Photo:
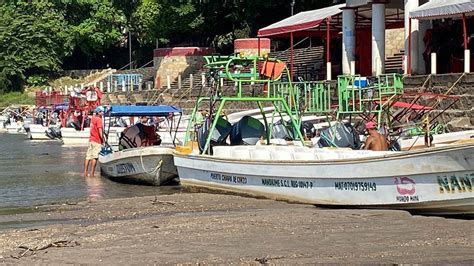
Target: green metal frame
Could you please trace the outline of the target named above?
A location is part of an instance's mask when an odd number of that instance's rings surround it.
[[[297,108],[291,108],[288,102],[297,102],[291,81],[289,82],[284,91],[271,85],[282,78],[283,73],[273,79],[267,78],[262,78],[258,70],[261,63],[266,61],[282,63],[280,60],[253,56],[242,57],[240,56],[227,56],[225,57],[217,56],[204,57],[207,63],[204,67],[208,69],[208,73],[214,72],[214,80],[217,87],[217,92],[215,96],[198,98],[191,114],[191,119],[188,124],[184,141],[184,145],[188,145],[193,126],[196,122],[197,113],[199,109],[204,102],[220,102],[215,114],[213,114],[216,118],[221,116],[225,105],[229,102],[256,102],[261,111],[265,125],[267,145],[271,137],[271,130],[270,126],[273,122],[276,113],[280,113],[280,117],[284,113],[289,116],[290,122],[294,129],[299,129],[300,122],[299,111]],[[242,93],[244,84],[260,83],[267,87],[267,93],[261,96],[244,97]],[[221,96],[219,92],[220,88],[220,79],[226,79],[236,83],[236,94],[233,96]],[[270,102],[275,106],[275,110],[272,115],[272,122],[269,124],[263,111],[262,102]],[[219,119],[213,119],[206,141],[203,151],[207,151],[210,147],[211,138]],[[304,139],[300,130],[296,130],[296,135],[304,146]],[[289,71],[285,66],[286,75],[289,76]]]
[[[356,85],[356,81],[361,79],[361,75],[342,75],[338,76],[338,112],[337,117],[339,120],[343,114],[356,115],[365,113],[366,114],[372,114],[377,117],[377,121],[379,126],[381,125],[383,112],[388,111],[387,104],[389,103],[397,96],[403,94],[403,85],[402,76],[398,74],[385,74],[377,76],[377,82],[373,85],[362,88]],[[387,99],[383,102],[382,104],[382,99]]]

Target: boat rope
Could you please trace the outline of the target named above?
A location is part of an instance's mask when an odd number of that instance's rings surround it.
[[[163,162],[162,158],[158,163],[157,166],[150,171],[147,171],[144,165],[143,158],[143,154],[141,149],[140,154],[140,158],[142,169],[144,172],[144,173],[148,174],[152,174],[159,170],[160,169],[162,165],[162,160]]]

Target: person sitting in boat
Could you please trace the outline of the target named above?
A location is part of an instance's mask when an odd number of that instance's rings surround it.
[[[369,121],[365,126],[367,131],[369,135],[366,140],[365,143],[364,148],[365,150],[382,151],[387,151],[388,149],[388,144],[384,136],[379,133],[376,128],[376,123],[372,122],[374,121]]]
[[[156,133],[156,127],[147,125],[148,117],[142,115],[139,122],[133,126],[125,129],[121,134],[119,141],[119,150],[131,148],[142,147],[146,146],[161,145],[161,140],[160,135]]]

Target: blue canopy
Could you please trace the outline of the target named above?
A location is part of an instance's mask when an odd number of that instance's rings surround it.
[[[107,110],[106,114],[112,116],[167,116],[171,113],[182,113],[182,110],[174,106],[165,105],[147,106],[136,106],[130,105],[128,106],[114,105],[109,109]]]

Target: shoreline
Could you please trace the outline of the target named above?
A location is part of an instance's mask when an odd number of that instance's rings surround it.
[[[474,263],[474,236],[471,232],[474,221],[430,216],[417,216],[404,211],[358,209],[325,209],[308,205],[230,195],[187,192],[165,195],[82,201],[77,203],[37,206],[34,212],[1,215],[3,221],[8,220],[12,223],[20,221],[25,227],[0,230],[0,263],[45,264],[85,263],[89,264],[106,263],[136,264],[155,263],[165,264],[192,263],[228,263],[250,264],[273,263],[283,264],[308,263]]]

